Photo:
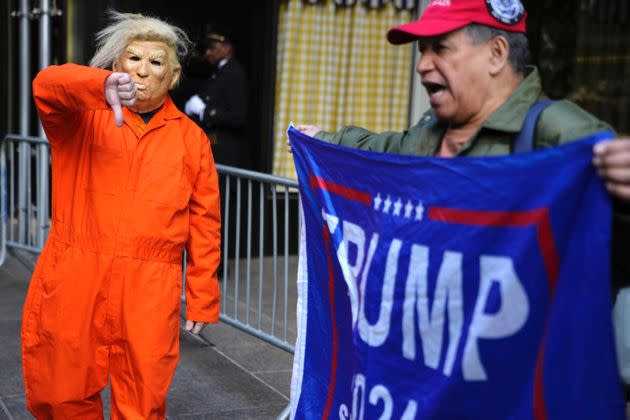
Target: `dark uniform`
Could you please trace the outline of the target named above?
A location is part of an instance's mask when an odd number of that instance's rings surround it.
[[[224,65],[211,74],[206,83],[202,85],[201,89],[198,93],[199,97],[205,102],[206,106],[203,118],[199,123],[206,132],[211,140],[213,153],[216,163],[243,168],[250,168],[252,160],[251,152],[248,142],[246,131],[247,109],[247,76],[240,63],[231,57]]]

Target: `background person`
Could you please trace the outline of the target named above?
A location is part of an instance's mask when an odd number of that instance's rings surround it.
[[[33,83],[34,100],[51,146],[53,191],[52,202],[52,226],[49,238],[35,268],[23,311],[22,348],[27,407],[36,418],[102,418],[101,391],[110,380],[112,418],[165,419],[167,391],[178,361],[181,293],[182,252],[187,249],[186,298],[186,330],[198,334],[207,322],[218,322],[219,292],[216,271],[219,262],[220,220],[217,175],[205,132],[175,107],[167,94],[180,80],[180,57],[186,53],[189,42],[185,32],[156,18],[111,12],[112,24],[97,34],[98,47],[89,67],[74,65],[50,66],[39,73]]]
[[[214,31],[208,33],[205,40],[205,57],[212,68],[210,76],[201,86],[199,91],[188,99],[185,105],[185,112],[202,126],[211,140],[214,155],[217,163],[244,168],[251,168],[252,158],[247,142],[246,133],[247,111],[247,76],[243,68],[234,56],[234,46],[233,41],[225,31]]]

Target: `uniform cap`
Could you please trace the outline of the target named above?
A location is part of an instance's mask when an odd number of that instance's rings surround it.
[[[207,40],[211,42],[229,42],[228,36],[217,33],[210,33],[208,34],[207,35]]]

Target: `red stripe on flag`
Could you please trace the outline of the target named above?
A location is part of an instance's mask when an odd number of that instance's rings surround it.
[[[449,208],[435,207],[430,207],[428,211],[428,216],[431,220],[470,225],[483,226],[510,227],[524,227],[533,224],[538,223],[546,209],[540,209],[527,211],[513,212],[489,211],[478,211]]]
[[[534,383],[534,408],[534,420],[548,420],[547,412],[544,394],[543,369],[543,364],[546,336],[546,332],[545,330],[544,338],[539,349],[536,365]]]
[[[542,219],[537,226],[537,234],[538,240],[548,273],[549,285],[550,307],[555,294],[559,273],[559,259],[553,237],[549,215],[548,211],[545,209]],[[543,365],[547,334],[547,325],[546,325],[537,360],[535,375],[534,390],[534,415],[536,420],[547,420],[548,417],[544,393],[544,378]]]
[[[346,187],[340,184],[334,183],[315,176],[311,176],[310,181],[310,185],[313,190],[316,187],[334,194],[368,205],[370,205],[372,201],[370,194]]]
[[[545,208],[537,225],[537,236],[542,255],[545,261],[545,265],[547,269],[548,276],[550,283],[550,297],[553,298],[555,291],[559,274],[559,259],[553,235],[549,214],[547,209]]]
[[[332,340],[331,370],[329,387],[325,409],[322,415],[322,419],[328,419],[333,400],[336,378],[338,354],[338,334],[336,322],[335,305],[334,279],[330,243],[330,234],[327,225],[324,224],[323,232],[326,251],[329,280],[328,284],[329,290],[329,298],[331,310]]]

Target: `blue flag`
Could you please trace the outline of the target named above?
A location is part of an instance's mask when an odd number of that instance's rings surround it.
[[[555,148],[518,155],[497,157],[444,159],[372,153],[324,143],[289,128],[289,134],[298,175],[303,215],[298,282],[298,332],[291,393],[293,418],[376,419],[624,419],[624,404],[614,348],[611,315],[610,267],[611,207],[604,185],[591,164],[593,144],[612,135],[609,131]]]

